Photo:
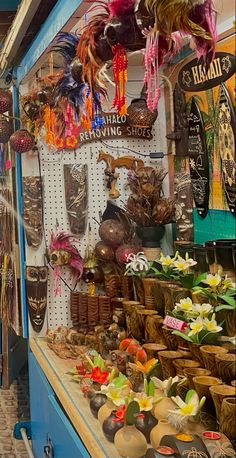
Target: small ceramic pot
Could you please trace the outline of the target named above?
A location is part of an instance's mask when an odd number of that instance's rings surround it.
[[[144,345],[143,343],[143,348],[146,352],[147,354],[148,360],[153,358],[158,359],[158,352],[162,351],[167,350],[167,347],[164,345],[157,343],[145,343]]]
[[[236,354],[227,353],[225,354],[217,354],[215,357],[216,366],[216,370],[218,377],[220,377],[224,382],[229,383],[236,378]]]
[[[107,398],[105,394],[100,393],[96,393],[90,400],[90,409],[92,413],[95,418],[98,418],[98,412],[101,407],[107,402]]]
[[[207,400],[211,401],[211,395],[209,389],[212,386],[217,385],[221,385],[222,381],[218,378],[210,376],[197,376],[193,378],[193,383],[196,390],[201,399],[204,395],[205,396]]]
[[[147,343],[151,342],[155,342],[158,344],[162,344],[164,343],[164,339],[162,331],[163,319],[160,315],[150,315],[146,317],[145,330],[145,342]]]
[[[177,339],[176,341],[176,336],[171,333],[174,331],[166,326],[162,326],[162,331],[164,339],[164,343],[165,343],[169,350],[173,351],[177,350],[178,346]]]
[[[158,420],[163,419],[167,419],[169,414],[169,410],[173,410],[176,409],[176,405],[172,400],[171,398],[167,397],[163,397],[160,401],[155,404],[153,409],[152,412],[154,417]]]
[[[157,280],[155,278],[151,278],[147,277],[145,278],[143,278],[144,296],[145,308],[150,309],[156,310],[155,298],[153,290],[154,285],[155,285]]]
[[[230,441],[235,441],[236,433],[236,399],[234,398],[225,398],[222,403],[220,420],[219,429],[223,434],[225,434]]]
[[[212,375],[217,375],[216,365],[215,360],[215,355],[220,354],[225,354],[229,352],[226,348],[214,345],[204,345],[200,347],[200,351],[203,359],[205,368],[211,371]]]
[[[124,423],[122,422],[113,421],[116,419],[115,409],[114,411],[112,411],[110,415],[103,423],[102,427],[104,435],[109,442],[114,442],[114,438],[116,433],[124,426]]]
[[[103,423],[110,415],[112,411],[116,409],[116,407],[114,403],[108,399],[107,399],[106,403],[104,403],[101,407],[98,412],[98,417],[97,417],[101,425],[103,425]]]
[[[192,357],[194,360],[199,361],[201,367],[204,367],[204,363],[202,355],[200,351],[201,344],[194,343],[190,342],[188,342],[188,346]]]
[[[162,351],[158,354],[162,369],[164,379],[168,379],[170,377],[174,377],[176,374],[176,370],[173,364],[174,359],[178,359],[182,358],[182,356],[180,352],[176,351],[169,351],[165,350],[167,351]]]
[[[166,419],[160,419],[157,425],[153,428],[151,432],[150,437],[151,444],[154,449],[156,449],[159,447],[162,437],[166,435],[174,435],[178,433],[178,430],[171,425]]]
[[[147,442],[145,437],[134,425],[130,426],[126,425],[115,434],[114,443],[117,450],[119,454],[123,457],[135,458],[139,458],[143,457],[146,452],[147,448]]]
[[[158,421],[152,414],[150,411],[143,411],[142,413],[141,411],[142,417],[138,417],[135,424],[136,428],[143,433],[148,443],[150,442],[150,434],[152,429],[157,425]]]
[[[197,361],[185,359],[178,359],[174,361],[173,364],[176,370],[176,374],[182,376],[184,375],[184,369],[189,368],[196,368],[200,366],[200,363]]]
[[[187,377],[188,381],[189,381],[189,385],[191,389],[195,389],[193,382],[193,378],[197,376],[210,376],[211,374],[212,373],[208,370],[203,368],[198,367],[194,368],[187,368],[183,370],[184,376]]]
[[[223,399],[231,397],[236,397],[236,389],[233,387],[229,385],[215,385],[217,386],[212,386],[209,388],[214,404],[216,412],[216,417],[218,421],[220,420],[221,410]]]

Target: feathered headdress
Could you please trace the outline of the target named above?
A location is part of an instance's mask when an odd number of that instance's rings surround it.
[[[73,279],[77,282],[81,278],[83,271],[83,260],[76,247],[73,243],[75,242],[75,238],[70,234],[68,234],[62,231],[56,231],[55,234],[52,230],[51,234],[51,238],[49,248],[49,256],[51,264],[54,266],[54,279],[55,283],[54,287],[55,295],[60,295],[61,291],[60,284],[61,267],[64,265],[68,266],[71,272]]]

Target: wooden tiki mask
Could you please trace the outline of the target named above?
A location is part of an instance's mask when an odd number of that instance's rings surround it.
[[[28,311],[29,315],[31,324],[34,331],[38,333],[42,330],[44,322],[46,312],[47,302],[47,288],[48,268],[45,266],[26,266],[26,288]]]

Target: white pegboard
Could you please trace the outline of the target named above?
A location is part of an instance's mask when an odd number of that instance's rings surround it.
[[[89,194],[88,213],[88,223],[90,224],[92,237],[91,241],[93,245],[99,240],[98,231],[98,226],[95,220],[99,220],[99,211],[104,212],[108,197],[104,175],[105,162],[97,163],[98,153],[101,148],[115,156],[135,155],[123,149],[125,147],[147,156],[146,158],[139,156],[148,165],[161,165],[167,169],[167,159],[150,161],[149,153],[160,151],[167,152],[166,142],[165,110],[164,98],[163,93],[159,103],[159,116],[153,128],[153,140],[146,140],[133,138],[109,139],[104,141],[116,149],[110,150],[98,141],[83,145],[74,152],[70,150],[65,150],[61,152],[50,151],[43,141],[39,141],[40,162],[43,179],[44,201],[44,222],[47,244],[49,244],[50,231],[55,228],[58,220],[59,227],[65,231],[69,231],[65,200],[63,169],[64,164],[88,164],[88,190]],[[41,334],[45,333],[47,327],[54,328],[60,325],[71,325],[69,313],[69,290],[61,282],[61,297],[55,297],[53,290],[53,271],[49,270],[47,320]],[[40,247],[35,250],[26,246],[26,265],[43,265],[44,261],[45,245],[44,240]],[[34,175],[39,175],[38,160],[33,154],[23,155],[22,168],[23,176]],[[127,179],[127,169],[119,169],[120,176],[117,183],[121,196],[114,201],[122,207],[122,202],[126,201],[129,191],[125,186]],[[140,75],[140,81],[127,83],[127,92],[134,98],[139,96],[142,87],[140,66],[136,71],[133,66],[132,75]],[[88,238],[88,224],[86,233],[79,241],[77,246],[83,257]],[[167,176],[164,183],[164,194],[169,195],[169,181]],[[62,277],[71,284],[69,276],[65,267]],[[131,102],[131,97],[127,96],[127,104]],[[31,328],[30,333],[34,334]]]

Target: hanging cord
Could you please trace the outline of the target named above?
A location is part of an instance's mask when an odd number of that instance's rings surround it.
[[[42,184],[43,184],[42,175],[41,163],[40,158],[40,154],[38,149],[37,148],[37,153],[38,163],[39,173],[41,184],[40,190],[42,203],[42,221],[43,231],[44,241],[46,252],[47,253],[48,252],[48,248],[47,243],[45,226],[44,213],[44,200]],[[70,286],[66,281],[60,274],[59,277],[60,279],[64,284],[71,292],[75,290],[77,283],[77,282],[73,289]],[[47,256],[45,256],[47,263],[48,266],[54,271],[55,269],[52,264],[48,261]]]
[[[140,153],[136,151],[126,147],[123,146],[119,148],[119,149],[128,151],[134,154],[147,158],[149,157],[151,159],[161,159],[164,157],[173,154],[170,152],[171,153],[155,152],[148,153],[146,154]],[[117,150],[117,146],[111,146],[102,140],[99,141],[107,148],[111,150]]]

